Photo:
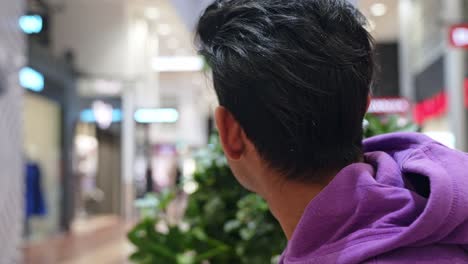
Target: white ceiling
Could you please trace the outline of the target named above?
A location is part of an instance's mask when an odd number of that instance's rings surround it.
[[[179,15],[178,11],[174,7],[169,0],[129,0],[134,7],[135,16],[146,19],[150,24],[153,31],[159,35],[159,56],[186,56],[195,55],[195,51],[193,47],[193,35]],[[158,16],[151,17],[155,12]]]
[[[354,4],[357,2],[358,6],[362,12],[370,21],[374,28],[372,32],[377,42],[395,42],[398,37],[399,28],[398,23],[398,0],[348,0]],[[193,29],[200,14],[205,6],[208,5],[211,0],[170,0],[170,1],[176,9],[180,19],[185,22],[184,23],[190,31]],[[386,15],[378,17],[372,16],[370,10],[371,6],[376,3],[381,3],[385,5],[387,9]]]
[[[158,18],[152,20],[153,28],[164,27],[169,29],[169,34],[165,35],[160,35],[160,44],[159,48],[161,56],[170,56],[174,55],[183,56],[191,55],[195,54],[193,47],[193,29],[204,7],[208,5],[211,0],[128,0],[128,3],[133,6],[137,16],[145,17],[146,10],[150,9],[157,10],[158,14]],[[378,42],[395,42],[398,38],[398,33],[399,29],[398,22],[398,0],[348,0],[353,2],[357,2],[359,7],[362,12],[371,22],[375,27],[372,33]],[[384,16],[378,17],[371,16],[370,8],[373,3],[384,3],[387,8],[387,12]],[[64,2],[77,0],[47,0],[45,1],[57,7],[63,6]],[[88,2],[93,5],[94,0],[79,0],[81,2]],[[112,0],[107,1],[112,2]]]
[[[398,0],[359,0],[358,5],[361,11],[375,26],[372,32],[377,42],[396,42],[398,38],[399,32],[399,19]],[[371,5],[377,3],[383,3],[387,7],[387,11],[385,15],[378,17],[372,16],[370,11]]]

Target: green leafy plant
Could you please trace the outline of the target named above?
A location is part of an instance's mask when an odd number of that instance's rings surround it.
[[[372,114],[367,114],[365,118],[365,122],[364,137],[367,138],[378,135],[390,133],[395,132],[415,132],[419,129],[417,125],[411,122],[407,121],[399,116],[395,115],[392,115],[380,117]]]
[[[175,198],[175,190],[165,190],[159,194],[148,194],[144,199],[137,201],[136,205],[144,219],[138,223],[128,234],[128,240],[138,249],[129,257],[133,262],[145,264],[161,263],[170,264],[195,264],[212,257],[224,253],[228,248],[225,244],[209,237],[206,234],[201,228],[195,227],[191,229],[184,228],[180,225],[172,223],[166,218],[167,213],[166,210],[171,201]],[[167,230],[156,230],[158,225],[163,227]]]
[[[217,136],[213,135],[208,146],[198,157],[197,168],[194,178],[198,186],[198,190],[189,197],[187,209],[183,222],[189,226],[185,229],[178,226],[173,226],[165,220],[166,208],[170,200],[174,197],[173,192],[167,191],[159,195],[157,203],[141,202],[140,207],[145,217],[128,235],[129,240],[134,244],[137,250],[130,259],[137,263],[186,264],[201,263],[205,261],[216,264],[229,264],[233,263],[258,264],[270,263],[273,257],[279,255],[286,245],[286,240],[278,224],[269,211],[266,202],[257,195],[249,193],[235,179],[222,152]],[[165,232],[158,232],[155,227],[161,223],[169,228]],[[156,212],[150,209],[156,207]],[[151,207],[146,209],[145,204]]]
[[[138,263],[144,263],[191,264],[198,263],[211,257],[221,254],[227,250],[227,246],[223,243],[209,238],[199,227],[189,231],[184,231],[177,226],[170,226],[166,233],[157,232],[155,229],[157,223],[156,219],[146,218],[136,226],[128,235],[129,240],[139,249],[131,255],[130,259]]]

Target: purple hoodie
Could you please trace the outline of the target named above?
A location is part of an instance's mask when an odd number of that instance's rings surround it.
[[[395,133],[372,138],[364,141],[365,162],[351,165],[343,169],[322,192],[309,203],[281,259],[280,264],[340,263],[346,264],[361,263],[436,263],[441,264],[468,263],[468,155],[448,148],[421,134],[409,133]]]

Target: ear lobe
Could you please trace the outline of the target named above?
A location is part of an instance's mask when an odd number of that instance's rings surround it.
[[[220,106],[216,110],[215,115],[215,119],[218,129],[221,143],[226,156],[232,160],[239,160],[245,150],[245,144],[243,134],[243,130],[238,122],[232,114],[225,108]]]

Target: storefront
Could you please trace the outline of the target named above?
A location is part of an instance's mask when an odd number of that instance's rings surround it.
[[[73,122],[69,122],[71,106],[67,102],[67,93],[72,87],[74,75],[70,65],[64,60],[59,60],[51,56],[46,48],[32,42],[29,48],[28,74],[22,75],[20,80],[25,91],[23,109],[23,129],[24,141],[23,150],[25,158],[26,176],[26,185],[25,236],[27,240],[32,241],[43,240],[51,237],[66,229],[64,220],[67,207],[64,203],[70,200],[67,190],[66,183],[73,175],[67,172],[69,167],[68,156],[69,146],[66,141],[69,131],[74,129]]]

